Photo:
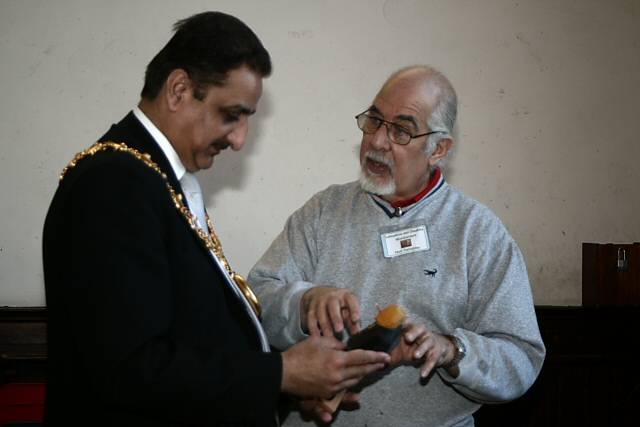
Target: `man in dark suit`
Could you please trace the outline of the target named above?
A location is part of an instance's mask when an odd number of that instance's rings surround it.
[[[259,304],[244,281],[229,265],[204,209],[194,172],[211,167],[214,157],[227,147],[240,151],[246,139],[249,116],[255,112],[262,90],[262,81],[271,71],[270,57],[255,34],[240,20],[222,13],[205,12],[176,23],[176,34],[148,65],[140,104],[101,138],[99,143],[81,153],[65,169],[45,221],[43,244],[44,273],[49,320],[49,372],[45,420],[48,425],[161,426],[196,425],[273,425],[280,392],[303,397],[328,397],[389,362],[386,354],[357,350],[346,353],[342,344],[331,337],[311,338],[283,353],[271,353],[259,320]]]

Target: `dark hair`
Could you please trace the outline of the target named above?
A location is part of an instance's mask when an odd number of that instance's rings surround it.
[[[194,84],[194,96],[199,99],[204,98],[204,89],[210,85],[224,85],[228,72],[244,65],[264,78],[271,74],[271,62],[269,54],[253,31],[245,24],[235,17],[219,12],[203,12],[177,22],[174,26],[175,34],[159,53],[148,64],[145,75],[145,82],[140,96],[147,99],[155,99],[170,73],[176,69],[184,69]]]

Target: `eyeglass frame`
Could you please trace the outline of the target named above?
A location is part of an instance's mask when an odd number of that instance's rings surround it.
[[[355,116],[357,126],[363,133],[371,135],[378,131],[383,124],[385,125],[387,138],[393,143],[401,146],[408,145],[413,139],[438,133],[442,133],[447,134],[448,132],[440,130],[435,130],[420,134],[412,135],[410,131],[404,127],[396,123],[377,117],[369,115],[370,109],[368,109]],[[362,116],[376,120],[380,122],[375,131],[370,133],[365,132],[359,125],[359,117]],[[391,137],[390,132],[391,126],[394,126],[398,128],[402,131],[409,135],[409,139],[405,143],[397,142]]]

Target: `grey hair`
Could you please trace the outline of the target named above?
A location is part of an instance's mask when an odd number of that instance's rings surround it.
[[[436,86],[438,90],[436,103],[432,112],[427,122],[431,131],[442,131],[438,133],[428,136],[425,150],[429,156],[434,152],[440,140],[447,138],[453,138],[453,133],[457,115],[457,95],[450,81],[440,72],[430,67],[425,67],[425,71],[428,72],[430,81]]]
[[[432,154],[440,140],[447,138],[453,138],[453,132],[457,115],[457,96],[449,80],[443,75],[436,71],[437,75],[433,80],[439,90],[437,102],[428,120],[428,125],[431,130],[437,130],[443,132],[430,135],[427,141],[426,150],[429,155]]]

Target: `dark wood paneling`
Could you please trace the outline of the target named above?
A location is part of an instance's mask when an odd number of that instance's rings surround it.
[[[572,307],[543,307],[536,307],[540,329],[547,348],[547,356],[539,378],[529,391],[521,398],[505,404],[483,406],[475,416],[477,427],[498,426],[543,426],[547,427],[564,426],[637,426],[637,418],[632,422],[633,409],[640,405],[640,366],[637,361],[636,351],[640,321],[640,307],[604,307],[594,308]]]
[[[638,423],[633,410],[640,407],[640,365],[637,361],[638,330],[640,326],[640,307],[554,307],[538,306],[536,310],[542,335],[547,347],[547,356],[539,378],[524,396],[512,402],[496,405],[485,405],[476,415],[476,426],[481,427],[512,426],[583,426],[634,426]],[[46,308],[17,309],[0,307],[0,383],[40,381],[45,380],[46,344]]]
[[[2,307],[0,311],[0,384],[11,382],[39,382],[45,380],[46,357],[46,308],[42,307],[26,308],[12,308]]]

